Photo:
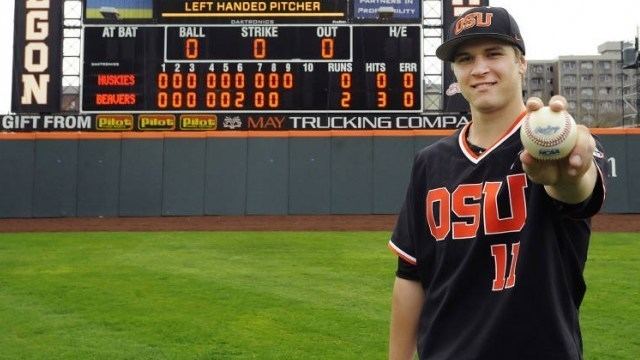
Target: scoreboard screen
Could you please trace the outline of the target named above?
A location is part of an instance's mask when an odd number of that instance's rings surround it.
[[[412,130],[457,128],[468,123],[468,112],[443,110],[454,109],[459,97],[445,70],[443,75],[429,52],[439,40],[427,23],[431,9],[423,7],[423,0],[82,0],[64,2],[65,7],[43,1],[16,1],[14,39],[11,113],[0,119],[0,131],[95,131],[100,132],[157,131],[229,131]],[[456,2],[442,0],[443,28],[464,8],[487,0]]]
[[[92,1],[102,4],[104,0],[88,0],[82,38],[84,42],[81,111],[89,113],[122,112],[283,112],[420,112],[422,108],[422,29],[419,15],[412,21],[390,21],[383,18],[357,20],[353,14],[363,9],[347,8],[346,1],[161,1],[137,0],[141,7],[125,13],[114,7],[91,7]]]
[[[420,42],[421,30],[419,26],[286,25],[255,26],[98,26],[85,28],[83,111],[127,110],[148,111],[276,110],[299,111],[337,110],[420,111]]]

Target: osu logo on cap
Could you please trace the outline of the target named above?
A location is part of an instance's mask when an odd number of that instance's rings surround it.
[[[491,26],[493,15],[493,13],[472,12],[468,14],[456,21],[454,33],[457,35],[461,32],[468,29],[478,26],[479,27],[487,27]]]

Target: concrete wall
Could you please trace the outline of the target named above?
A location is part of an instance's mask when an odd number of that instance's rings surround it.
[[[53,133],[0,134],[0,209],[0,217],[157,216],[272,214],[394,214],[401,205],[415,152],[444,136],[441,131],[387,132],[358,131],[354,132],[297,133],[281,132],[271,134],[244,132],[81,134]],[[640,188],[640,132],[601,130],[599,136],[606,149],[608,169],[608,193],[604,211],[611,213],[640,213],[640,198],[634,190]]]

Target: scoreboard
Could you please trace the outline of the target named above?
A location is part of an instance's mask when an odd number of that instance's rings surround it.
[[[168,25],[86,26],[84,34],[84,64],[82,110],[90,112],[121,111],[190,111],[199,112],[222,111],[289,111],[304,112],[341,111],[392,112],[421,110],[421,29],[420,25],[324,24],[275,24],[271,25]]]
[[[12,114],[2,116],[0,131],[67,130],[125,131],[186,130],[289,130],[340,129],[419,129],[459,127],[468,121],[463,113],[425,112],[425,108],[433,109],[433,84],[426,107],[423,69],[425,33],[421,0],[84,0],[66,1],[59,6],[50,2],[16,1],[15,48],[13,72]],[[442,1],[445,10],[458,3]],[[81,4],[78,16],[71,10]],[[67,42],[76,46],[77,51],[67,48]]]

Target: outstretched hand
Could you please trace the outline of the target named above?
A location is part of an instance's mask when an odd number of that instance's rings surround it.
[[[538,160],[525,150],[520,155],[520,160],[527,176],[535,183],[545,185],[549,195],[559,200],[571,203],[576,203],[582,201],[591,194],[595,182],[596,172],[593,162],[593,154],[596,147],[595,141],[588,128],[583,125],[577,125],[577,135],[576,144],[567,157],[556,160]],[[567,103],[564,97],[557,95],[550,99],[549,104],[550,110],[559,112],[567,109]],[[527,112],[533,112],[545,106],[540,98],[532,97],[526,103]],[[590,186],[586,195],[578,187],[583,186],[585,174],[589,174],[587,181]]]

